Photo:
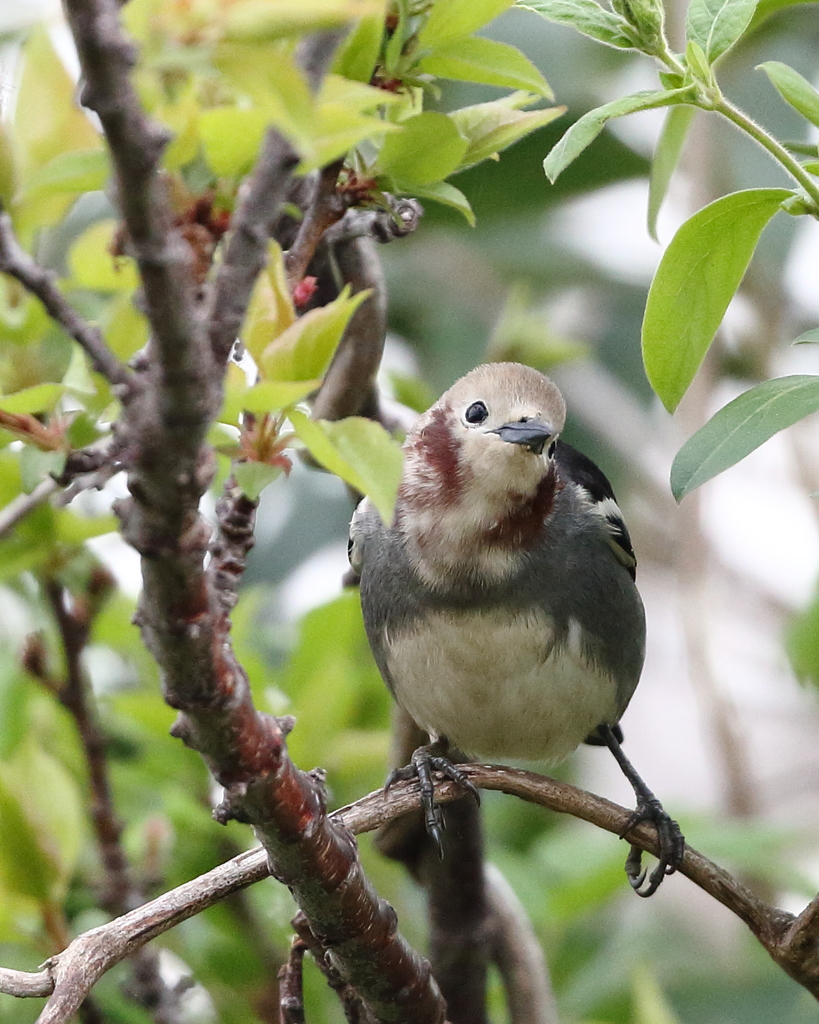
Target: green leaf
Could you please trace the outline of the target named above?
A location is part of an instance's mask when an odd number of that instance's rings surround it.
[[[117,225],[114,220],[106,220],[94,224],[80,236],[71,249],[68,258],[72,284],[78,287],[103,292],[134,291],[138,283],[138,274],[133,260],[125,256],[112,257]]]
[[[520,89],[531,90],[548,99],[553,99],[552,90],[538,69],[514,46],[488,38],[473,36],[437,45],[429,55],[423,58],[418,65],[420,71],[443,78]]]
[[[384,4],[378,0],[312,0],[308,3],[303,0],[242,0],[228,6],[225,21],[225,34],[228,39],[244,41],[264,41],[344,26],[358,18],[378,15]]]
[[[562,137],[550,152],[544,161],[544,171],[553,184],[561,172],[577,158],[600,133],[609,119],[640,111],[682,102],[689,93],[688,88],[674,90],[646,91],[630,95],[611,102],[595,109],[582,116]]]
[[[686,38],[700,45],[708,62],[712,63],[732,46],[741,36],[749,24],[753,16],[757,0],[691,0],[686,21]]]
[[[59,383],[43,383],[23,389],[12,394],[0,397],[0,409],[7,412],[17,414],[34,414],[53,410],[55,406],[66,390],[64,385]]]
[[[4,651],[0,663],[0,761],[9,759],[25,736],[28,725],[27,707],[30,683],[17,663],[18,659],[10,656],[9,651]]]
[[[783,99],[793,107],[815,126],[819,127],[819,92],[800,74],[792,68],[782,62],[770,61],[758,65],[767,75]]]
[[[93,149],[68,152],[59,154],[32,176],[26,186],[25,199],[65,193],[78,193],[103,189],[110,173],[110,163],[107,152],[101,149]]]
[[[242,333],[242,339],[247,350],[258,364],[264,349],[277,337],[296,322],[297,316],[287,283],[282,251],[277,242],[271,240],[268,246],[268,264],[257,280]]]
[[[649,185],[647,224],[650,237],[657,242],[657,219],[668,189],[671,178],[676,167],[696,108],[688,105],[679,105],[671,108],[667,113],[662,131],[653,156]]]
[[[250,388],[242,398],[242,405],[244,410],[257,414],[263,414],[282,410],[300,401],[316,390],[321,384],[321,377],[310,380],[286,381],[277,380],[263,381]]]
[[[220,107],[202,112],[199,119],[199,131],[207,163],[216,175],[222,177],[238,176],[246,172],[252,165],[258,153],[264,133],[268,124],[268,117],[265,111],[257,108],[240,110],[233,107]]]
[[[672,492],[677,500],[742,459],[775,434],[819,409],[819,375],[796,375],[769,380],[748,390],[719,411],[687,441],[675,458],[671,473]]]
[[[457,169],[467,149],[467,141],[461,135],[452,119],[443,113],[435,112],[426,112],[402,121],[402,131],[386,136],[376,162],[375,173],[387,175],[403,190],[411,190],[413,185],[429,185],[444,179]]]
[[[434,47],[447,42],[467,36],[481,28],[511,6],[514,0],[446,0],[434,4],[427,20],[419,32],[419,43],[423,48]]]
[[[255,461],[234,463],[232,469],[234,478],[244,494],[253,501],[258,500],[262,490],[282,474],[283,470],[281,466],[277,466]]]
[[[62,765],[30,739],[18,746],[13,758],[0,767],[0,835],[4,836],[0,848],[0,883],[7,889],[43,902],[58,900],[63,896],[79,855],[83,824],[83,813],[75,782]]]
[[[791,192],[785,189],[760,189],[737,192],[718,199],[701,210],[682,225],[665,251],[649,291],[642,329],[643,358],[649,381],[667,409],[674,410],[691,382],[744,275],[762,230]]]
[[[334,58],[333,72],[350,80],[368,83],[371,79],[380,52],[385,30],[385,19],[382,11],[378,15],[361,18],[341,42]]]
[[[66,453],[61,451],[43,451],[31,445],[25,445],[20,454],[20,472],[22,488],[28,494],[32,493],[39,483],[50,475],[59,475],[65,467]]]
[[[391,523],[403,466],[403,453],[400,447],[378,423],[362,417],[349,417],[336,422],[310,420],[304,413],[295,410],[288,414],[296,433],[319,463],[356,489],[370,498],[385,523]]]
[[[809,681],[819,689],[819,594],[810,606],[793,621],[787,633],[787,643],[788,653],[795,672],[800,679]]]
[[[512,108],[506,101],[495,101],[461,108],[450,115],[461,133],[468,141],[468,146],[458,170],[463,170],[493,156],[527,135],[554,120],[565,112],[565,106],[533,111],[522,111]]]
[[[447,182],[439,182],[433,185],[425,186],[416,186],[410,189],[414,197],[422,199],[430,199],[452,208],[460,212],[471,226],[475,226],[475,215],[467,198],[459,189]]]
[[[350,287],[346,285],[338,298],[325,306],[308,311],[269,344],[261,353],[259,364],[266,378],[277,381],[311,381],[323,377],[350,319],[355,311],[370,294],[369,290],[361,291],[350,297]]]
[[[793,342],[794,346],[796,344],[819,343],[819,328],[814,328],[798,336]]]
[[[581,33],[598,41],[617,48],[631,49],[636,47],[637,41],[634,31],[624,18],[602,7],[593,0],[530,0],[524,3],[519,2],[517,6],[537,13],[555,23],[571,26]]]

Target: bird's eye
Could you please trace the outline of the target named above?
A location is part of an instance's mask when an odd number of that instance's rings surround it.
[[[479,424],[484,422],[488,415],[488,410],[485,404],[481,401],[475,401],[466,410],[464,416],[467,423],[472,424]]]

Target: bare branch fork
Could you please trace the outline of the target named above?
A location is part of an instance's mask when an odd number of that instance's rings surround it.
[[[271,873],[265,849],[257,847],[113,921],[78,936],[64,952],[50,959],[38,973],[0,970],[0,992],[23,998],[53,996],[40,1021],[66,1021],[71,1009],[108,969],[155,937],[233,893],[265,878]],[[815,996],[819,998],[819,954],[816,941],[819,930],[819,898],[812,901],[798,917],[763,903],[736,878],[689,846],[679,871],[744,921],[778,965]],[[618,836],[630,818],[631,811],[563,782],[528,772],[499,766],[465,765],[462,770],[481,788],[500,791],[577,817]],[[386,794],[380,789],[328,816],[335,825],[358,836],[421,807],[415,784],[401,781]],[[629,840],[647,852],[656,853],[655,831],[643,824],[629,834]],[[442,782],[437,789],[437,798],[446,803],[463,797],[462,792],[451,782]],[[50,1006],[60,1007],[60,1012],[47,1013]]]

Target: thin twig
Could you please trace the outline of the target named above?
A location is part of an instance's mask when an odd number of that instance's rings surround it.
[[[59,489],[59,485],[52,477],[47,477],[38,484],[30,494],[20,494],[5,506],[0,512],[0,539],[12,530],[28,515],[52,496]]]
[[[72,716],[85,757],[91,795],[90,814],[105,879],[101,905],[110,913],[121,916],[141,901],[142,895],[134,886],[121,842],[122,826],[116,815],[108,769],[106,740],[99,726],[90,694],[90,684],[82,663],[82,655],[89,636],[91,617],[87,599],[70,608],[68,604],[72,597],[65,588],[55,581],[49,580],[45,586],[46,595],[57,624],[64,652],[66,672],[65,680],[57,689],[57,696]]]
[[[56,284],[56,274],[39,266],[20,246],[15,236],[11,219],[0,205],[0,270],[17,279],[28,291],[39,299],[51,317],[75,339],[87,354],[95,371],[103,375],[111,384],[120,386],[119,397],[124,400],[131,391],[134,381],[133,375],[116,357],[106,344],[99,329],[85,321],[66,299]]]
[[[288,960],[280,969],[278,974],[279,982],[279,1018],[280,1024],[305,1024],[305,1015],[303,993],[303,958],[308,946],[297,936],[293,938]]]
[[[487,898],[490,910],[491,958],[498,968],[505,992],[510,1024],[559,1024],[557,1005],[550,979],[548,965],[537,937],[525,909],[507,880],[495,865],[486,863]]]
[[[248,851],[118,919],[78,936],[64,951],[45,964],[54,998],[39,1019],[39,1024],[65,1021],[101,974],[152,939],[239,890],[268,877],[270,870],[264,848]],[[798,917],[764,903],[731,875],[688,845],[679,871],[745,922],[775,961],[812,994],[819,997],[819,955],[816,948],[816,936],[819,931],[819,896]],[[464,765],[461,769],[481,788],[504,792],[559,812],[570,814],[618,836],[631,816],[631,811],[567,783],[525,771],[500,766]],[[421,809],[416,784],[398,781],[387,794],[380,789],[333,813],[332,819],[357,835],[376,829],[387,822]],[[43,971],[34,974],[5,970],[0,975],[0,992],[23,996],[44,995]],[[644,823],[629,833],[629,840],[645,851],[656,853],[656,832]],[[444,803],[464,797],[458,786],[449,781],[437,785],[435,798]]]
[[[284,255],[284,260],[288,284],[292,292],[299,281],[303,278],[325,232],[343,217],[349,204],[336,188],[339,174],[344,162],[340,159],[322,169],[317,177],[313,195],[305,213],[293,245]]]
[[[242,187],[239,204],[231,220],[231,227],[222,262],[217,271],[208,312],[210,343],[214,358],[219,363],[226,363],[244,321],[255,281],[267,262],[268,245],[294,168],[298,162],[298,154],[277,130],[269,129],[265,137],[259,159],[249,179]]]

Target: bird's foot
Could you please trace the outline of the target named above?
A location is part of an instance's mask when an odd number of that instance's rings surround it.
[[[480,795],[478,790],[465,774],[441,752],[447,748],[440,744],[435,743],[417,748],[412,754],[410,764],[392,771],[384,787],[386,793],[397,781],[417,779],[420,791],[422,807],[426,829],[436,846],[440,857],[443,857],[443,831],[445,824],[441,809],[435,801],[434,784],[431,774],[436,771],[468,792],[480,803]]]
[[[684,837],[677,822],[668,815],[657,798],[652,796],[645,799],[638,799],[637,808],[629,818],[619,837],[626,838],[631,829],[644,822],[652,822],[657,830],[658,842],[658,863],[649,876],[647,869],[642,867],[642,850],[632,843],[625,865],[626,874],[633,889],[640,897],[649,897],[657,890],[664,877],[675,872],[682,861],[685,845]],[[647,879],[648,884],[643,887]]]

